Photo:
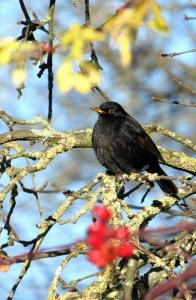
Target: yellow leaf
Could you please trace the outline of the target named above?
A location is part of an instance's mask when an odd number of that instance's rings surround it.
[[[118,29],[118,31],[122,31],[125,27],[131,27],[138,28],[141,24],[145,16],[147,15],[149,7],[149,0],[144,0],[139,4],[137,5],[133,8],[127,9],[122,12],[113,18],[104,25],[104,30],[108,31],[113,33],[114,30]]]
[[[26,72],[24,68],[18,67],[20,68],[15,68],[12,72],[12,80],[16,88],[20,88],[25,86],[24,85],[26,78]]]
[[[74,85],[74,81],[72,69],[72,65],[71,61],[67,61],[69,62],[64,62],[59,68],[57,72],[57,83],[60,91],[63,92],[67,92],[72,89],[72,88]]]
[[[151,6],[152,12],[154,16],[154,18],[148,22],[148,26],[154,30],[158,31],[162,33],[167,33],[169,32],[169,28],[164,18],[161,13],[161,10],[158,4],[154,1],[153,1]]]
[[[0,64],[8,64],[14,62],[16,63],[23,62],[27,59],[30,58],[34,51],[35,51],[39,50],[39,46],[35,43],[29,42],[19,42],[13,39],[4,38],[0,38]]]
[[[84,50],[84,45],[85,45],[83,41],[81,39],[77,38],[74,42],[74,43],[71,49],[70,54],[72,58],[80,60],[83,54]]]
[[[80,29],[81,25],[77,24],[76,25],[75,23],[71,25],[69,30],[66,30],[63,34],[61,38],[62,42],[62,46],[64,46],[64,47],[72,43],[73,43],[74,39],[79,36]]]
[[[91,86],[95,86],[96,85],[100,82],[101,78],[101,76],[100,71],[96,65],[89,61],[84,61],[80,63],[80,65],[81,73],[86,76],[91,84]]]
[[[148,13],[149,11],[149,6],[151,2],[150,0],[144,0],[139,2],[139,4],[135,5],[133,8],[127,9],[118,14],[104,25],[104,30],[105,30],[111,34],[116,43],[118,43],[119,48],[121,57],[122,65],[126,66],[131,62],[132,56],[131,47],[136,35],[137,30],[142,24],[143,20]]]
[[[138,28],[142,23],[144,18],[148,13],[149,7],[149,3],[150,1],[148,0],[144,0],[140,3],[142,4],[137,5],[133,10],[132,21],[130,20],[131,23],[134,28]]]
[[[10,63],[12,59],[13,51],[17,51],[16,50],[18,43],[12,39],[2,38],[0,40],[0,64],[6,64]]]
[[[99,41],[103,40],[104,36],[105,35],[101,32],[90,27],[83,27],[82,30],[82,36],[85,41],[91,42],[95,41]]]
[[[126,30],[119,36],[118,40],[120,49],[121,59],[123,65],[126,66],[130,63],[132,56],[130,47],[131,41],[130,35],[128,31]]]
[[[104,34],[104,33],[90,27],[86,27],[82,25],[75,23],[71,25],[69,30],[65,31],[63,35],[62,36],[62,45],[65,46],[72,44],[77,40],[75,39],[80,39],[84,41],[84,42],[88,42],[99,41],[103,40]]]
[[[68,56],[69,56],[74,59],[81,60],[86,46],[89,42],[100,41],[104,38],[104,34],[90,27],[86,27],[79,24],[73,24],[69,27],[71,28],[65,32],[62,36],[62,46],[66,48],[69,52]]]
[[[63,92],[67,92],[73,89],[81,93],[86,93],[90,91],[92,87],[94,87],[99,81],[100,83],[100,74],[99,70],[95,69],[97,68],[91,64],[82,62],[82,72],[75,72],[73,71],[72,62],[71,60],[64,62],[60,67],[57,72],[57,83],[60,91]]]
[[[75,82],[74,86],[77,91],[81,93],[88,93],[90,91],[91,87],[91,83],[87,76],[86,76],[82,74],[76,74],[75,77]]]
[[[92,87],[93,87],[100,83],[101,79],[100,71],[96,69],[93,70],[93,69],[89,72],[89,76],[88,76]]]

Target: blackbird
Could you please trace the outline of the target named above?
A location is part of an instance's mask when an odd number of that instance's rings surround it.
[[[165,162],[161,154],[152,140],[139,123],[125,111],[121,105],[115,102],[105,102],[98,107],[90,108],[99,114],[99,117],[93,129],[92,140],[93,149],[99,162],[109,170],[111,174],[115,175],[140,171],[145,170],[151,173],[159,173],[157,174],[167,176],[160,166],[159,161]],[[166,194],[177,194],[177,188],[171,180],[159,180],[157,183]]]

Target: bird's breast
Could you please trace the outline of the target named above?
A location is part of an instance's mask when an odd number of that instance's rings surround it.
[[[113,142],[120,134],[120,122],[101,122],[98,120],[94,127],[93,132],[93,139],[96,139],[99,145],[102,145],[102,148],[105,144],[107,146]]]

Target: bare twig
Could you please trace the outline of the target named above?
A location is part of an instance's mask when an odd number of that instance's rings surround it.
[[[30,21],[30,18],[25,6],[23,0],[19,0],[20,5],[25,17],[27,21]]]
[[[42,251],[26,253],[19,255],[11,257],[13,256],[11,256],[1,259],[0,260],[0,265],[10,265],[16,263],[21,263],[26,261],[27,260],[31,261],[35,260],[44,259],[42,258],[56,257],[58,256],[70,254],[72,250],[72,247],[76,245],[74,244],[75,245],[65,246],[67,247],[62,247],[59,249],[48,251],[50,250],[44,251]],[[81,254],[85,254],[86,252],[84,251],[82,252],[79,253]]]
[[[188,50],[179,52],[163,53],[160,55],[163,57],[172,57],[184,54],[191,53],[196,51],[196,49],[190,49],[192,50]]]
[[[82,281],[98,275],[98,272],[95,273],[87,275],[75,280],[69,281],[71,282],[66,282],[61,278],[58,280],[61,282],[62,288],[66,289],[68,288],[72,290],[73,289],[75,289],[77,284]]]
[[[166,71],[166,72],[171,80],[173,81],[181,87],[185,89],[192,94],[196,95],[194,94],[196,94],[196,90],[191,86],[188,84],[184,82],[180,79],[178,78],[169,71]]]
[[[92,90],[95,90],[103,97],[104,101],[108,102],[106,101],[112,101],[105,93],[104,91],[103,93],[103,91],[100,87],[96,86],[92,88],[94,89]]]
[[[8,234],[10,233],[11,229],[10,223],[10,219],[15,207],[16,203],[16,199],[15,199],[18,194],[18,192],[17,185],[15,185],[12,190],[11,193],[11,199],[10,197],[11,206],[7,216],[7,219],[5,223],[4,228],[8,230]]]
[[[184,15],[184,19],[187,21],[192,20],[196,20],[196,17],[189,17],[191,16]]]
[[[193,8],[196,8],[196,4],[192,1],[194,0],[188,0],[190,4]]]
[[[188,104],[180,103],[179,101],[175,100],[169,100],[161,98],[156,97],[152,97],[152,101],[153,100],[157,102],[162,102],[172,104],[174,104],[187,107],[196,107],[196,103],[192,103]]]
[[[196,276],[196,261],[193,261],[191,265],[186,270],[186,271],[175,277],[170,279],[164,283],[157,286],[148,292],[144,299],[146,300],[150,300],[155,298],[155,297],[159,296],[168,291],[175,288],[179,287],[182,283],[190,278],[194,278],[192,277]]]
[[[53,50],[52,52],[53,47],[54,33],[53,29],[54,23],[54,18],[55,4],[56,0],[50,0],[49,7],[48,16],[49,14],[49,23],[48,21],[49,29],[49,40],[48,40],[51,51],[48,52],[47,62],[48,74],[48,122],[51,122],[52,116],[52,110],[53,92],[53,76],[54,78],[53,71]]]
[[[102,70],[102,68],[99,62],[94,46],[93,42],[90,42],[89,44],[91,51],[91,59],[92,63],[94,63],[98,69]],[[86,26],[90,26],[91,24],[91,20],[89,4],[89,0],[85,0],[85,24]]]

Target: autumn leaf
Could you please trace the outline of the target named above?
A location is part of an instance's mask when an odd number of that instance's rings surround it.
[[[24,86],[24,85],[26,78],[26,71],[24,67],[16,67],[16,68],[12,70],[12,79],[13,83],[17,89],[23,88]]]
[[[105,35],[101,32],[90,27],[86,27],[79,24],[72,24],[69,30],[65,31],[61,38],[62,40],[62,47],[69,51],[67,58],[69,58],[69,57],[73,59],[82,60],[82,56],[83,56],[86,45],[91,42],[103,40],[104,36]]]
[[[132,58],[131,45],[132,38],[131,37],[131,32],[128,30],[124,30],[124,31],[119,37],[117,40],[118,40],[120,53],[121,57],[122,64],[125,66],[129,65],[129,62],[130,64]]]
[[[152,19],[148,22],[148,26],[154,30],[163,33],[167,33],[169,32],[169,28],[163,16],[162,15],[160,7],[154,0],[153,3],[151,5],[151,10],[153,14],[153,19]]]
[[[91,64],[83,62],[82,65],[82,72],[76,72],[73,70],[73,66],[71,60],[64,62],[59,68],[57,72],[57,83],[60,91],[65,93],[73,89],[81,93],[88,93],[91,89],[93,87],[99,83],[101,78],[100,77],[100,73],[98,69],[91,62]]]
[[[18,63],[23,62],[27,59],[31,57],[32,53],[38,49],[38,45],[34,43],[24,42],[19,42],[13,39],[7,38],[1,38],[0,41],[0,64],[5,65],[11,63]]]
[[[131,48],[136,35],[136,31],[138,27],[142,25],[144,17],[148,13],[149,5],[149,0],[145,0],[133,8],[124,10],[108,22],[103,27],[106,32],[110,33],[114,41],[116,46],[118,46],[120,52],[121,60],[123,65],[126,66],[131,62],[132,56]]]
[[[118,11],[118,13],[112,17],[104,24],[103,29],[104,31],[112,36],[114,42],[114,46],[119,48],[121,59],[122,65],[127,66],[131,61],[132,55],[131,48],[135,39],[138,28],[144,25],[146,20],[149,16],[150,12],[154,17],[147,22],[147,26],[157,31],[167,33],[169,29],[167,24],[162,15],[161,10],[159,6],[155,0],[144,0],[139,2],[131,8],[127,8],[131,5],[125,6],[124,5],[122,10]]]
[[[0,41],[0,64],[5,65],[10,63],[12,59],[13,53],[17,48],[17,42],[14,40],[6,38],[1,38]]]

